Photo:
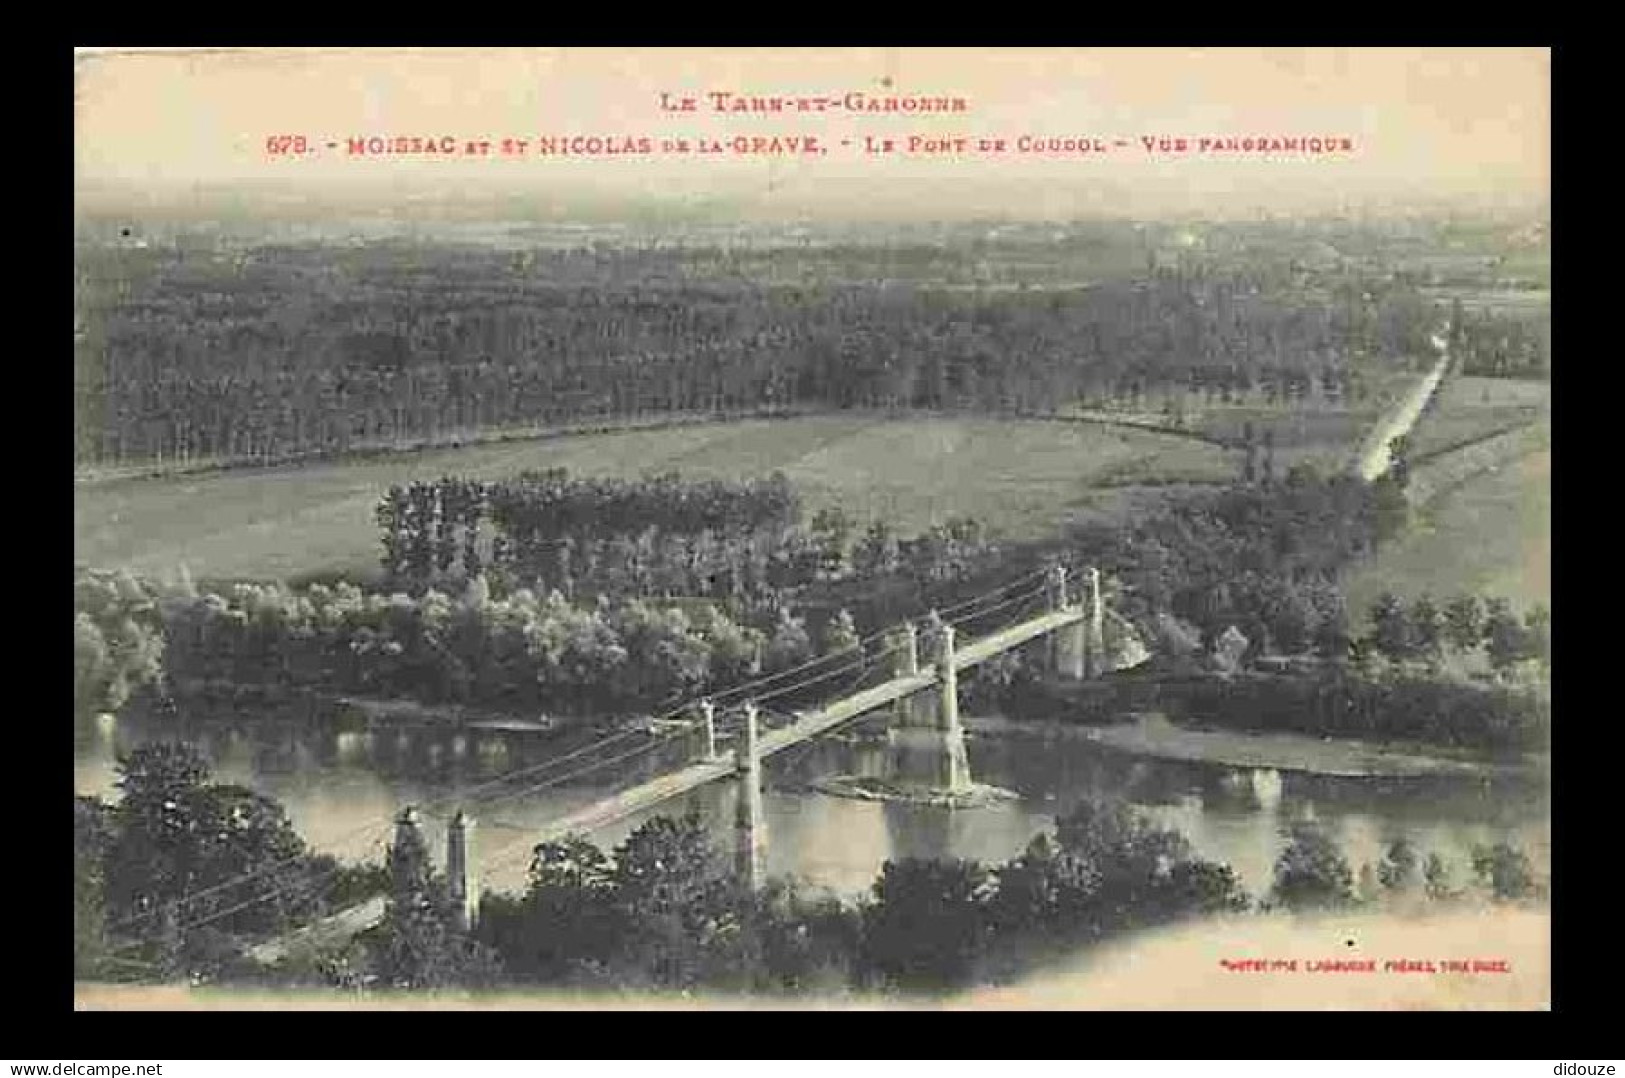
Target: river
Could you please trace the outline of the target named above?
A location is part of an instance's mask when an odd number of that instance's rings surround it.
[[[767,870],[852,896],[867,889],[884,860],[905,857],[965,857],[991,862],[1009,858],[1083,798],[1119,795],[1187,835],[1201,855],[1229,863],[1255,895],[1267,889],[1285,822],[1312,813],[1337,837],[1353,863],[1377,860],[1386,844],[1401,836],[1454,862],[1459,876],[1474,845],[1508,838],[1522,846],[1543,871],[1549,864],[1549,801],[1540,784],[1512,777],[1338,778],[1143,758],[1081,739],[971,734],[967,749],[974,779],[1021,795],[983,808],[959,809],[848,799],[811,791],[808,783],[835,774],[880,774],[889,751],[884,743],[823,739],[788,751],[766,762]],[[238,782],[280,800],[298,831],[316,848],[346,857],[380,856],[392,819],[403,805],[431,802],[513,770],[538,765],[559,751],[535,734],[414,729],[359,731],[243,717],[198,722],[131,717],[101,720],[75,736],[75,786],[78,793],[116,797],[115,756],[143,742],[168,737],[192,741],[211,762],[217,781]],[[525,785],[492,788],[470,806],[477,823],[476,852],[487,887],[521,888],[530,828],[634,780],[651,776],[685,751],[675,744],[666,762],[657,753],[547,789],[511,797]],[[721,782],[697,791],[661,811],[697,808],[725,849],[730,837],[735,790]],[[606,848],[621,840],[641,820],[633,816],[591,837]],[[425,828],[438,851],[445,822],[443,811],[426,815]],[[571,770],[565,765],[536,772],[539,781]]]

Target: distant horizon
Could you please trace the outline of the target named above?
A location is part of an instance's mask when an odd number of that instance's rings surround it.
[[[1037,200],[1024,192],[1042,181],[1018,179],[987,187],[950,214],[935,210],[908,209],[909,192],[902,186],[864,207],[766,206],[746,195],[712,190],[691,197],[564,192],[493,185],[481,190],[445,194],[428,185],[355,185],[316,196],[296,183],[268,179],[207,186],[83,188],[75,192],[75,217],[80,223],[121,218],[163,225],[325,225],[398,223],[403,228],[436,224],[595,225],[802,227],[832,228],[893,225],[899,227],[1129,223],[1161,224],[1415,220],[1440,218],[1548,220],[1549,197],[1449,197],[1371,198],[1288,208],[1261,202],[1253,205],[1166,207],[1156,211],[1138,210],[1131,204],[1113,205],[1109,197]]]

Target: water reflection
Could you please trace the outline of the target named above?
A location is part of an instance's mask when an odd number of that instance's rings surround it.
[[[1375,861],[1400,836],[1464,866],[1472,846],[1508,838],[1521,844],[1544,872],[1549,866],[1548,806],[1543,791],[1528,781],[1465,779],[1347,779],[1142,759],[1079,740],[984,736],[971,738],[967,747],[975,779],[1020,793],[1020,799],[971,810],[837,798],[808,791],[810,780],[834,774],[884,775],[888,750],[882,742],[825,740],[787,752],[767,763],[768,871],[850,894],[867,890],[883,861],[902,857],[1008,859],[1086,797],[1121,796],[1187,835],[1200,854],[1230,863],[1250,891],[1267,890],[1286,822],[1311,817],[1321,820],[1354,862]],[[403,804],[422,804],[555,757],[558,745],[542,734],[506,730],[366,730],[243,716],[201,723],[170,719],[94,721],[76,733],[75,790],[113,797],[116,756],[146,741],[176,737],[198,744],[220,780],[249,785],[281,800],[301,833],[317,848],[357,855],[357,828],[389,821]],[[495,886],[519,887],[525,878],[527,832],[609,790],[662,773],[690,750],[678,741],[667,749],[524,795],[475,804],[482,864],[507,850],[488,882]],[[719,782],[657,811],[698,811],[724,850],[731,846],[734,789]],[[633,816],[592,836],[600,845],[614,845],[642,821]],[[430,840],[439,843],[445,820],[426,817]],[[543,780],[569,771],[567,766],[540,771]]]

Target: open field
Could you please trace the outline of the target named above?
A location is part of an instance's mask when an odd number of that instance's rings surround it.
[[[1369,397],[1359,402],[1337,403],[1321,400],[1271,404],[1254,399],[1245,403],[1201,405],[1187,420],[1192,431],[1232,444],[1241,444],[1249,423],[1261,441],[1267,431],[1274,440],[1277,473],[1283,475],[1295,465],[1307,464],[1324,474],[1349,468],[1359,447],[1380,415],[1418,382],[1418,371],[1389,371],[1367,375],[1373,391]]]
[[[1550,384],[1544,381],[1465,376],[1456,376],[1445,379],[1433,408],[1418,422],[1412,434],[1413,456],[1419,459],[1454,448],[1471,440],[1533,422],[1548,414],[1550,409]]]
[[[78,563],[166,574],[184,562],[195,577],[285,577],[320,571],[370,572],[376,564],[378,542],[372,513],[389,485],[450,474],[494,479],[528,469],[563,467],[577,474],[622,476],[673,469],[695,478],[759,475],[782,469],[802,493],[808,513],[832,504],[861,519],[886,517],[908,532],[954,515],[981,516],[1011,540],[1041,535],[1065,521],[1126,511],[1166,495],[1170,484],[1225,481],[1237,474],[1233,453],[1192,439],[1118,427],[973,418],[887,419],[869,416],[830,416],[608,433],[525,443],[494,444],[376,459],[87,485],[75,490],[75,550]]]
[[[1466,309],[1476,312],[1489,311],[1499,313],[1528,314],[1546,314],[1551,308],[1551,292],[1549,288],[1531,289],[1462,289],[1441,288],[1423,290],[1423,294],[1440,302],[1449,302],[1458,298]]]
[[[1517,609],[1551,601],[1550,449],[1543,449],[1480,474],[1416,510],[1409,533],[1388,546],[1372,562],[1356,568],[1345,581],[1350,610],[1362,621],[1372,602],[1385,590],[1410,599],[1426,592],[1437,598],[1470,591],[1486,596],[1505,596]]]

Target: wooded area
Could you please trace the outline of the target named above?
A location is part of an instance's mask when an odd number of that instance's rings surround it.
[[[81,245],[76,358],[76,459],[81,463],[221,459],[272,460],[465,435],[484,429],[780,408],[920,408],[1047,412],[1074,402],[1178,410],[1195,401],[1351,403],[1371,394],[1371,375],[1426,354],[1435,303],[1405,275],[1351,263],[1330,268],[1280,258],[1191,259],[1129,271],[1080,239],[1038,252],[1018,242],[947,249],[657,247],[506,251],[404,241],[352,249],[265,244],[239,250]],[[1545,371],[1547,343],[1539,321],[1484,311],[1467,320],[1470,369],[1505,375]],[[972,289],[953,282],[979,273],[1019,279]],[[1040,252],[1059,279],[1022,276]]]

